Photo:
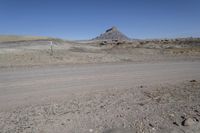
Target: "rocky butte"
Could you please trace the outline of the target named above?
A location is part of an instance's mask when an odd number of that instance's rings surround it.
[[[101,40],[108,41],[121,41],[119,42],[124,41],[129,41],[130,39],[116,28],[114,25],[113,27],[107,30],[106,31],[106,32],[95,38],[92,40],[100,40],[103,41]]]

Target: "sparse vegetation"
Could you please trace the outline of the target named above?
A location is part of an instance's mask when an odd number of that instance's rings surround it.
[[[11,36],[7,35],[9,36],[4,35],[2,36],[0,36],[0,43],[16,42],[21,42],[19,41],[23,42],[28,41],[42,41],[42,40],[46,41],[50,40],[48,41],[64,42],[64,40],[57,38],[46,37],[36,36],[19,36],[9,35]]]

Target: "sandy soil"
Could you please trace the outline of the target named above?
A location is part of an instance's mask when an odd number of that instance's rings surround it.
[[[11,39],[6,37],[0,38],[0,57],[0,133],[22,133],[20,132],[29,133],[91,133],[192,133],[200,133],[200,50],[200,46],[198,42],[192,41],[182,43],[170,41],[144,43],[138,42],[116,45],[111,44],[105,45],[101,45],[95,41],[71,42],[57,39],[53,39],[53,52],[49,43],[49,38],[37,38],[27,37],[22,39],[14,35]]]
[[[136,132],[143,133],[199,133],[200,129],[200,77],[200,64],[198,61],[194,62],[182,61],[180,62],[140,63],[136,64],[130,63],[81,65],[65,66],[59,66],[31,68],[18,68],[0,69],[0,132],[39,132],[44,133],[55,132],[86,133],[90,132],[99,133]],[[189,125],[183,124],[188,120]]]
[[[31,66],[41,66],[71,64],[105,63],[112,62],[112,63],[119,62],[135,62],[133,63],[142,62],[149,62],[170,61],[174,61],[174,62],[182,60],[189,60],[187,61],[196,60],[200,60],[200,45],[193,46],[193,45],[187,47],[179,45],[173,44],[169,44],[170,48],[165,45],[153,44],[144,45],[134,44],[123,44],[119,46],[110,45],[102,46],[93,42],[94,43],[66,42],[54,42],[53,49],[53,53],[51,53],[51,46],[49,45],[49,41],[23,41],[21,42],[7,42],[0,43],[0,68],[14,67],[19,66],[19,67],[26,66],[30,67]]]

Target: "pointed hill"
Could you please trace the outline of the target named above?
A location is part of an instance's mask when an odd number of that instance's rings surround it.
[[[93,39],[96,40],[114,40],[123,41],[130,40],[128,37],[121,32],[115,27],[113,27],[107,30],[106,31],[106,32],[95,38]]]

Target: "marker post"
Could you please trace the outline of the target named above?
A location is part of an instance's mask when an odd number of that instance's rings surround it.
[[[52,57],[53,54],[53,44],[51,40],[50,43],[51,50],[50,54]]]

